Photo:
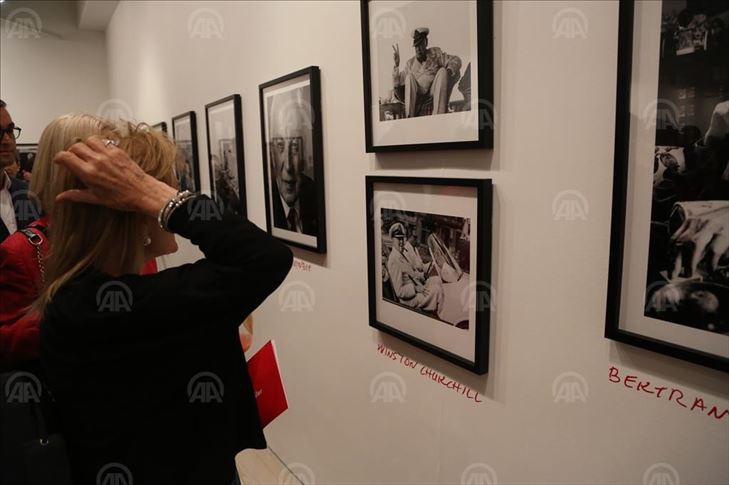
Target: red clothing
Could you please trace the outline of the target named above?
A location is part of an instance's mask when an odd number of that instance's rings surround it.
[[[16,232],[4,240],[0,246],[0,369],[8,369],[29,361],[36,360],[39,355],[39,317],[37,313],[28,313],[27,308],[35,299],[42,284],[36,249],[29,241],[26,235],[20,232]],[[157,272],[156,260],[147,261],[142,270],[142,274],[152,274]],[[39,224],[48,228],[48,217],[45,216],[27,227],[32,228]],[[47,238],[42,234],[41,253],[45,256],[48,249]],[[36,228],[35,233],[41,232]]]

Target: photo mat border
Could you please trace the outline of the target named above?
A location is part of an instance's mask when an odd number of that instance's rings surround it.
[[[632,0],[619,0],[619,23],[615,138],[611,225],[606,314],[604,338],[627,344],[725,372],[729,372],[729,359],[705,352],[620,328],[620,308],[622,292],[622,283],[625,249],[628,173],[628,167],[631,141],[630,132],[630,112],[635,8]]]
[[[491,289],[492,230],[493,188],[491,179],[378,176],[368,175],[365,181],[365,193],[367,233],[367,257],[369,326],[389,334],[456,365],[479,375],[487,374],[489,368],[490,314],[491,304],[488,308],[476,310],[475,333],[474,345],[475,349],[473,362],[435,345],[387,325],[377,319],[376,300],[379,296],[376,290],[376,279],[380,273],[375,267],[375,231],[380,229],[374,227],[374,185],[381,183],[399,184],[472,187],[476,189],[477,205],[476,251],[478,256],[476,263],[476,282],[485,284]],[[477,292],[484,292],[478,283],[475,287]],[[491,302],[493,292],[487,296]]]
[[[215,201],[214,182],[214,178],[212,163],[211,140],[209,114],[210,109],[231,102],[233,103],[234,120],[235,128],[235,144],[237,165],[238,185],[239,205],[238,210],[241,216],[247,217],[247,203],[245,179],[245,163],[243,145],[242,106],[241,96],[238,94],[233,94],[212,102],[205,105],[206,133],[206,138],[208,158],[208,171],[210,179],[210,188],[211,196]]]
[[[197,134],[197,126],[196,113],[193,111],[187,111],[172,118],[172,138],[177,141],[176,137],[175,124],[176,121],[189,117],[191,130],[191,138],[193,159],[192,163],[193,175],[197,191],[201,192],[200,170],[199,163],[199,158]]]
[[[364,93],[365,145],[367,153],[462,149],[482,149],[494,148],[494,126],[485,127],[479,122],[478,140],[449,142],[428,142],[416,144],[382,145],[374,145],[373,141],[372,118],[372,87],[370,63],[370,51],[369,0],[360,0],[363,78]],[[493,17],[493,0],[476,0],[477,45],[478,73],[478,88],[479,98],[477,116],[480,121],[485,116],[494,119],[494,71],[493,38],[494,34]],[[483,106],[483,99],[491,105],[492,112],[488,113],[487,107]]]
[[[264,190],[267,232],[272,235],[273,227],[270,198],[270,178],[268,145],[266,139],[265,99],[264,94],[265,90],[290,80],[305,76],[309,76],[311,103],[313,122],[312,141],[314,178],[317,189],[317,198],[316,202],[317,210],[318,230],[316,247],[276,236],[276,238],[287,244],[318,253],[323,255],[327,250],[326,227],[326,217],[323,150],[323,135],[321,101],[321,89],[320,70],[318,66],[309,66],[259,85],[259,107],[260,111]]]

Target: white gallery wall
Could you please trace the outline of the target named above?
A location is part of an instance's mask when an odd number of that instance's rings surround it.
[[[276,342],[291,408],[265,430],[271,447],[307,482],[322,484],[664,484],[729,484],[729,416],[719,419],[610,380],[610,370],[685,393],[688,403],[696,397],[721,411],[729,407],[728,375],[607,340],[603,338],[609,246],[617,49],[618,7],[616,1],[554,2],[496,1],[494,15],[495,149],[373,155],[365,153],[359,2],[351,1],[293,2],[120,2],[107,30],[109,98],[122,101],[137,119],[155,123],[192,109],[197,113],[203,188],[209,188],[203,105],[233,93],[242,95],[247,201],[250,220],[265,228],[258,84],[310,65],[321,67],[328,248],[326,256],[295,249],[299,261],[284,285],[255,314],[254,351],[272,337]],[[493,302],[490,372],[480,378],[368,327],[364,179],[367,174],[449,177],[486,177],[494,179]],[[586,198],[574,218],[555,217],[553,203],[574,190]],[[557,35],[552,23],[570,9],[585,15],[573,36]],[[425,376],[423,365],[480,393],[472,399]],[[165,265],[197,260],[201,253],[183,242],[179,254],[165,258]],[[377,351],[380,343],[416,363],[412,367]],[[304,305],[291,307],[289,297],[302,288],[311,288]],[[388,401],[372,391],[383,382],[396,391]],[[202,17],[210,28],[200,30]]]
[[[103,103],[109,99],[109,88],[105,37],[103,32],[78,29],[76,5],[72,2],[44,1],[37,2],[8,0],[2,4],[2,18],[0,22],[0,98],[7,102],[9,111],[17,125],[23,129],[18,143],[37,143],[44,127],[57,116],[71,112],[85,112],[96,113],[105,110]]]

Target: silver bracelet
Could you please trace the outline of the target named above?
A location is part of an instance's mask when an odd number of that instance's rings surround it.
[[[168,200],[166,204],[161,209],[157,218],[160,228],[168,232],[172,232],[169,228],[168,224],[171,217],[175,210],[188,200],[197,196],[197,194],[187,190],[178,192],[175,196]]]

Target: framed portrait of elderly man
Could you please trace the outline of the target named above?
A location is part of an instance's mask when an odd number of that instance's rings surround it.
[[[196,115],[194,111],[189,111],[172,118],[172,132],[177,148],[175,167],[179,190],[189,190],[195,192],[199,192],[201,188],[200,179],[197,137],[197,130]]]
[[[243,216],[247,216],[243,145],[241,99],[240,95],[234,94],[206,105],[206,122],[211,196],[221,208]]]
[[[312,66],[259,85],[267,228],[269,233],[289,244],[320,253],[326,252],[326,246],[321,101],[319,67]]]
[[[494,116],[493,101],[493,38],[492,1],[460,0],[361,0],[361,8],[366,144],[366,152],[449,149],[491,148],[493,144]]]
[[[605,337],[729,373],[729,62],[729,0],[696,3],[686,0],[663,0],[656,2],[620,1],[619,26],[617,104],[611,245]]]
[[[493,295],[490,276],[492,185],[489,179],[456,179],[368,176],[366,180],[369,301],[369,325],[390,334],[478,374],[486,373],[488,369],[489,326]]]

